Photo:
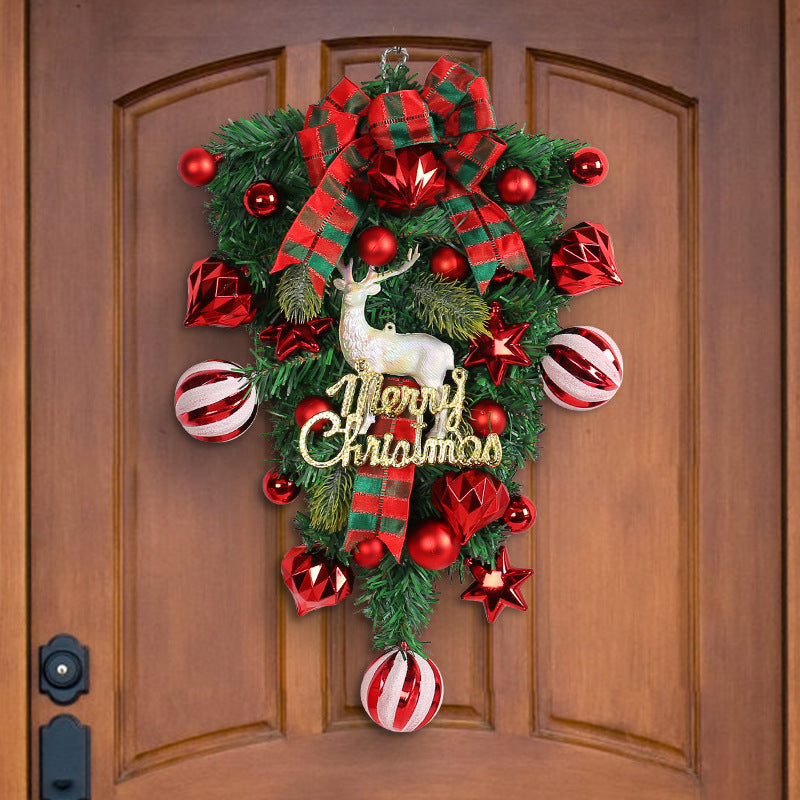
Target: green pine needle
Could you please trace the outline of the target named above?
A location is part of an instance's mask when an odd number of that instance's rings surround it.
[[[417,317],[427,325],[454,339],[471,340],[481,335],[489,335],[486,326],[489,316],[488,306],[473,289],[459,281],[452,281],[435,274],[422,275],[411,285],[412,301],[412,308]]]
[[[307,494],[311,523],[317,529],[330,532],[334,532],[344,528],[347,523],[353,493],[354,469],[336,468],[326,470],[323,474],[322,478],[307,489]]]
[[[321,309],[322,299],[315,291],[311,281],[307,267],[300,263],[287,266],[278,284],[277,291],[277,298],[279,305],[290,322],[305,322],[317,315]]]

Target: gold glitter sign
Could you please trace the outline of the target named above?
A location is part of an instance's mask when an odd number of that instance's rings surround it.
[[[325,468],[338,464],[360,466],[364,465],[401,468],[411,464],[418,465],[429,464],[463,466],[486,465],[496,468],[502,461],[502,448],[498,435],[491,432],[483,441],[474,435],[465,435],[468,425],[463,422],[466,370],[460,367],[452,369],[451,376],[456,388],[451,397],[452,387],[445,383],[442,388],[401,386],[383,386],[383,374],[369,370],[363,358],[356,363],[357,374],[347,374],[325,391],[331,398],[342,392],[341,412],[324,411],[306,420],[300,431],[299,448],[303,459],[311,466]],[[413,418],[414,441],[396,440],[390,432],[380,437],[371,435],[361,438],[377,415],[396,417],[405,412]],[[316,460],[309,450],[308,439],[312,427],[322,420],[331,424],[322,434],[326,439],[341,437],[341,447],[335,456],[327,460]],[[426,414],[437,417],[432,433],[423,439]],[[431,434],[438,430],[444,431],[440,437]]]

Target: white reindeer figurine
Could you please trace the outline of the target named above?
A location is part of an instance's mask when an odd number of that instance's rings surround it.
[[[396,332],[394,323],[387,323],[382,330],[371,327],[366,321],[364,310],[367,297],[381,292],[381,282],[401,274],[412,267],[419,257],[419,247],[412,252],[409,248],[406,262],[399,269],[378,273],[370,266],[364,279],[358,283],[353,277],[353,260],[346,267],[339,263],[337,268],[342,277],[334,280],[334,287],[343,293],[339,330],[340,345],[345,359],[353,368],[359,359],[365,360],[371,371],[390,375],[411,377],[420,385],[437,389],[437,399],[441,399],[441,393],[446,373],[454,368],[454,355],[450,345],[424,333],[401,334]],[[429,435],[438,438],[444,438],[448,412],[445,408],[437,414]],[[374,420],[374,415],[366,415],[360,433],[365,433]]]

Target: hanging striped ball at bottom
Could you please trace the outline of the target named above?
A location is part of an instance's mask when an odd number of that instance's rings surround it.
[[[619,348],[610,336],[597,328],[576,326],[564,329],[552,338],[546,348],[546,354],[541,363],[542,382],[545,393],[557,405],[570,410],[587,410],[601,406],[613,397],[622,383],[623,371],[623,361]]]
[[[433,661],[402,647],[396,647],[375,659],[366,670],[361,685],[361,702],[366,712],[375,723],[388,730],[395,732],[411,732],[424,726],[433,719],[442,703],[443,689],[441,674]]]
[[[258,407],[257,394],[254,387],[242,373],[242,368],[234,362],[211,360],[192,365],[179,379],[175,391],[175,413],[184,430],[197,440],[209,442],[227,442],[240,436],[254,421]]]

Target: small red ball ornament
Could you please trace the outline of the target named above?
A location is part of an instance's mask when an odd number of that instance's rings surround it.
[[[300,491],[300,486],[289,478],[277,472],[272,472],[265,475],[262,484],[262,488],[265,495],[271,502],[281,505],[289,503],[297,497]]]
[[[526,170],[518,167],[513,167],[504,171],[499,178],[497,184],[497,190],[502,200],[510,204],[519,205],[530,202],[534,197],[536,190],[536,183],[532,174]]]
[[[320,396],[309,396],[300,401],[296,407],[294,416],[296,424],[301,427],[310,419],[318,414],[327,411],[334,411],[334,406],[327,398]],[[311,426],[311,431],[318,433],[321,432],[331,424],[328,421],[323,419]]]
[[[434,251],[431,257],[430,264],[430,269],[432,273],[440,275],[449,280],[461,280],[466,276],[469,270],[469,262],[463,254],[451,247],[443,246]]]
[[[568,168],[571,176],[576,183],[586,186],[596,186],[604,180],[608,172],[608,160],[602,151],[592,147],[584,147],[575,152],[568,161]]]
[[[187,184],[196,187],[208,185],[216,177],[218,162],[222,160],[222,155],[213,155],[204,148],[200,147],[193,147],[184,152],[178,163],[178,170],[181,177]]]
[[[512,533],[520,533],[529,529],[535,521],[536,517],[536,510],[532,501],[528,498],[521,495],[513,496],[503,516],[504,521]]]
[[[507,423],[507,416],[505,411],[500,405],[489,399],[485,399],[475,403],[471,408],[470,419],[470,423],[478,436],[485,437],[491,433],[500,434],[505,430]]]
[[[386,545],[378,538],[374,537],[375,538],[365,539],[358,543],[352,551],[355,562],[363,568],[374,568],[378,566],[387,551]]]
[[[495,274],[491,280],[491,283],[495,285],[502,285],[509,282],[513,278],[516,273],[506,268],[502,267],[496,270]]]
[[[366,264],[376,267],[384,266],[393,260],[397,253],[398,243],[394,234],[386,228],[381,226],[373,226],[365,230],[358,238],[358,250],[359,256]]]
[[[410,529],[406,539],[406,545],[410,558],[420,566],[430,570],[439,570],[444,569],[452,564],[458,556],[460,548],[460,541],[459,537],[448,524],[438,518],[429,518],[422,521]]]
[[[271,215],[276,212],[279,206],[279,196],[275,188],[268,182],[261,181],[254,183],[248,187],[244,194],[243,199],[244,206],[248,213],[256,217],[263,217]]]

